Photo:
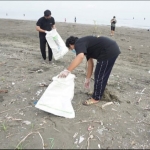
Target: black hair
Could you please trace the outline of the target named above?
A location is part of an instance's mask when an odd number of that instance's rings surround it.
[[[70,36],[66,41],[66,45],[69,49],[70,44],[73,45],[74,45],[76,41],[78,38],[79,37]]]
[[[114,15],[113,18],[116,18]]]
[[[48,17],[49,16],[51,15],[51,11],[49,10],[45,10],[44,12],[44,16]]]

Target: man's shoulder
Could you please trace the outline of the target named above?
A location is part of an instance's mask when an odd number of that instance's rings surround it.
[[[43,17],[41,17],[37,20],[40,21],[41,21],[45,18]]]
[[[50,16],[52,17],[49,19],[54,20],[54,17]]]

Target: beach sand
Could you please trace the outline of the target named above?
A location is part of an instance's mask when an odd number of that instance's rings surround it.
[[[111,37],[110,34],[110,26],[97,26],[96,31],[94,25],[90,25],[70,23],[56,22],[56,26],[57,30],[65,42],[65,39],[72,35],[80,37],[88,35],[106,36],[116,40],[121,50],[121,52],[112,70],[103,100],[95,105],[87,106],[82,105],[82,101],[86,100],[89,96],[83,88],[83,84],[85,77],[85,68],[86,60],[75,69],[72,73],[76,75],[75,84],[75,94],[72,103],[76,115],[74,119],[68,119],[50,114],[38,109],[34,107],[34,102],[40,99],[47,87],[41,87],[39,83],[44,83],[48,85],[52,82],[52,78],[58,74],[69,65],[71,61],[75,56],[73,52],[68,52],[64,57],[64,58],[57,61],[53,61],[54,64],[42,64],[42,58],[39,46],[39,40],[38,33],[35,28],[36,21],[8,20],[0,19],[0,104],[0,149],[14,149],[17,145],[19,149],[29,148],[32,149],[42,148],[49,149],[97,149],[101,148],[106,149],[114,149],[121,148],[128,149],[132,148],[137,149],[143,149],[150,148],[150,41],[150,32],[144,29],[129,28],[123,27],[116,27],[115,36]],[[102,108],[102,105],[112,101],[113,103]],[[128,50],[131,45],[132,50]],[[92,79],[92,85],[94,83]]]

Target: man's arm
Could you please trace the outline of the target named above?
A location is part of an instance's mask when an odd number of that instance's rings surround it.
[[[77,55],[76,58],[75,58],[67,69],[68,70],[71,72],[73,70],[83,61],[84,57],[84,53],[81,53]]]
[[[56,29],[55,23],[52,27],[52,29]]]
[[[91,57],[88,61],[88,65],[86,78],[89,79],[91,78],[93,71],[93,69],[94,63],[92,58]]]
[[[40,32],[44,32],[44,34],[46,30],[41,29],[40,26],[36,26],[36,30]]]

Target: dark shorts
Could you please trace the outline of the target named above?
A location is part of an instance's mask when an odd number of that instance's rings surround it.
[[[114,31],[115,31],[115,27],[111,26],[111,30]]]

